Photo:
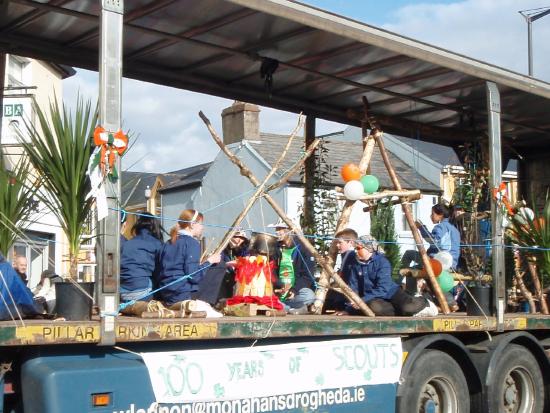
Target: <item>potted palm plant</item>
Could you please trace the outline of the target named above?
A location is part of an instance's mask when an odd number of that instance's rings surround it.
[[[37,120],[34,124],[25,120],[25,127],[27,138],[20,132],[19,139],[41,183],[41,187],[37,195],[57,218],[67,238],[69,253],[69,272],[63,277],[70,282],[56,285],[57,313],[68,319],[82,317],[86,318],[86,314],[64,314],[63,303],[67,302],[72,308],[66,310],[81,313],[82,309],[74,296],[80,295],[84,300],[88,319],[91,309],[91,301],[89,297],[93,290],[91,283],[76,283],[78,266],[78,256],[83,236],[86,230],[86,222],[91,210],[93,198],[86,198],[91,186],[86,172],[92,148],[91,141],[98,117],[97,105],[94,109],[90,103],[78,97],[73,113],[64,105],[59,105],[56,100],[51,101],[47,112],[34,102],[33,107]],[[87,290],[87,295],[82,292]]]
[[[37,187],[30,173],[28,158],[24,155],[20,156],[17,162],[9,169],[4,154],[0,152],[0,253],[7,257],[8,252],[23,229],[24,229],[31,223],[30,219],[34,211],[35,205],[35,201],[34,197]]]
[[[541,282],[542,280],[542,286],[547,285],[550,280],[550,197],[547,196],[544,206],[541,211],[537,211],[533,213],[526,213],[524,208],[520,209],[518,213],[513,216],[507,234],[510,241],[519,247],[518,253],[526,257],[530,268],[536,295],[541,301],[541,306],[545,307],[543,301]],[[535,272],[538,268],[538,274]]]

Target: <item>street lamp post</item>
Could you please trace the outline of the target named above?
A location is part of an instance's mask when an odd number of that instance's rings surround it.
[[[520,14],[526,19],[528,31],[528,72],[529,76],[533,76],[533,67],[532,44],[532,23],[537,20],[549,14],[550,14],[550,7],[543,7],[541,8],[531,9],[519,11]]]

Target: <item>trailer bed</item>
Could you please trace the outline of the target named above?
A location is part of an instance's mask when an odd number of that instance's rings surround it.
[[[198,319],[145,319],[121,316],[116,319],[116,331],[117,343],[176,340],[231,339],[251,339],[291,337],[375,335],[405,335],[417,333],[496,331],[496,317],[468,317],[464,312],[443,316],[418,318],[404,317],[375,317],[314,315],[275,317],[233,317]],[[99,343],[100,327],[99,318],[85,321],[24,320],[24,324],[20,321],[0,321],[0,346],[41,345],[88,343]],[[506,314],[504,322],[504,331],[550,329],[550,316],[537,314]]]

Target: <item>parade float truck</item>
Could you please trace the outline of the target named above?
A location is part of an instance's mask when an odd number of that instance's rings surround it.
[[[117,187],[107,194],[108,215],[99,223],[95,301],[101,312],[87,321],[18,320],[0,322],[0,412],[36,413],[136,413],[345,412],[541,412],[549,410],[550,367],[547,352],[550,342],[550,317],[543,312],[507,313],[502,220],[503,210],[493,198],[492,301],[488,311],[480,316],[446,312],[434,317],[393,317],[308,315],[151,319],[118,315],[118,218]],[[313,118],[366,127],[376,121],[382,130],[454,147],[478,141],[488,149],[491,188],[499,188],[503,160],[520,154],[523,193],[544,194],[548,154],[550,84],[289,0],[212,0],[66,1],[0,0],[0,51],[100,72],[100,124],[108,131],[117,132],[121,125],[121,73],[131,78],[306,114],[306,144],[315,134]],[[363,113],[362,96],[371,104]]]

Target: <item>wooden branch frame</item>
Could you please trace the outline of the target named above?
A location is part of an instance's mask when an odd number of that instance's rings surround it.
[[[296,126],[289,137],[287,142],[283,150],[275,164],[263,180],[257,187],[255,192],[249,199],[245,207],[235,219],[229,230],[226,233],[223,238],[213,252],[213,254],[220,254],[226,247],[236,231],[256,201],[265,191],[265,187],[267,183],[279,169],[283,160],[286,156],[291,145],[296,135],[303,125],[304,121],[304,116],[300,114]],[[202,111],[200,115],[202,119]]]
[[[267,187],[266,192],[270,192],[273,190],[277,189],[283,185],[303,166],[305,162],[312,154],[316,149],[320,142],[320,139],[316,138],[312,143],[301,159],[296,162],[285,174],[279,181]]]
[[[426,270],[432,289],[441,309],[444,314],[449,314],[450,310],[448,304],[438,283],[437,283],[435,275],[431,266],[429,260],[426,250],[424,247],[423,240],[417,227],[416,226],[410,206],[406,203],[404,198],[402,198],[402,209],[404,213],[408,224],[411,230],[420,255],[422,260],[423,266]],[[386,168],[397,191],[403,191],[396,173],[391,163],[382,138],[381,134],[376,137],[376,138],[379,149]]]
[[[334,279],[336,283],[359,309],[369,316],[374,316],[373,312],[366,304],[333,270],[305,237],[283,210],[269,194],[265,192],[264,197],[269,204],[294,233],[308,251],[316,260],[325,272],[330,275]],[[215,142],[226,155],[240,170],[242,175],[248,178],[256,187],[261,184],[254,175],[225,145],[212,126],[210,121],[201,111],[199,115],[205,124]]]

